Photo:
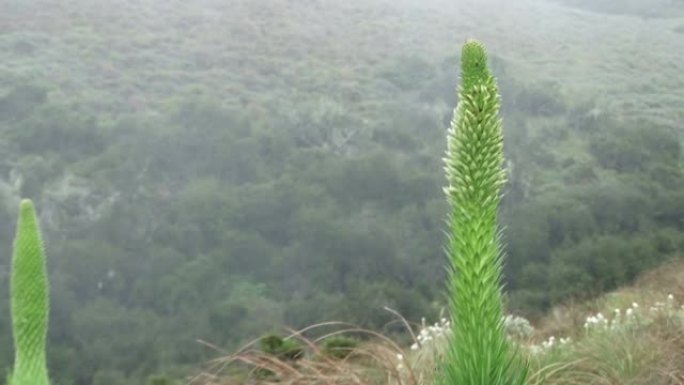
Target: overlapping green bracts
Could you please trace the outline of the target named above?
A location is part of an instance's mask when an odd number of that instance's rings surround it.
[[[448,298],[452,320],[452,334],[440,379],[440,385],[505,385],[523,384],[527,376],[527,366],[518,360],[506,336],[503,323],[502,287],[501,282],[503,252],[497,222],[497,212],[501,197],[501,187],[505,182],[502,123],[499,117],[500,99],[496,83],[488,68],[486,52],[482,44],[476,41],[467,41],[463,47],[461,62],[461,85],[459,89],[459,100],[448,134],[448,149],[444,160],[448,186],[444,189],[450,206],[447,251],[450,264],[449,269]]]
[[[46,346],[49,306],[49,294],[45,255],[38,222],[32,202],[28,200],[23,200],[20,205],[20,209],[12,261],[11,290],[11,305],[15,354],[14,370],[10,376],[10,385],[49,385],[46,361]]]

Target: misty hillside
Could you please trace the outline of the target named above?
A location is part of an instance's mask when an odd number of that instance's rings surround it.
[[[183,377],[217,353],[198,343],[198,338],[228,350],[284,325],[296,328],[333,319],[399,334],[386,305],[410,320],[437,316],[443,305],[444,259],[441,247],[446,206],[442,165],[446,132],[457,97],[459,47],[469,36],[485,42],[501,89],[509,177],[502,212],[507,248],[506,277],[510,310],[534,319],[563,301],[590,298],[632,281],[638,274],[684,254],[684,3],[680,1],[480,0],[268,0],[121,1],[85,0],[0,0],[0,249],[9,255],[19,197],[33,198],[44,226],[53,299],[49,359],[52,376],[58,384],[145,384],[149,374]],[[12,354],[9,319],[0,316],[0,361],[9,366]],[[8,256],[0,262],[0,287],[7,287]],[[8,296],[0,296],[0,306],[8,311]]]

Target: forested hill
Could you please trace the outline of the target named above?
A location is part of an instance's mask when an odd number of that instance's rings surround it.
[[[647,15],[637,0],[619,9],[611,1],[549,0],[345,0],[196,0],[192,1],[2,0],[0,4],[0,246],[0,287],[7,287],[12,235],[20,196],[34,199],[45,230],[53,299],[48,361],[55,384],[143,384],[150,373],[182,377],[216,353],[195,341],[201,339],[229,349],[282,325],[301,327],[320,321],[339,320],[381,329],[394,317],[382,308],[389,305],[410,320],[436,316],[443,305],[443,222],[446,208],[442,162],[446,130],[455,104],[459,47],[468,36],[483,40],[489,48],[502,93],[509,177],[501,221],[506,227],[509,309],[533,317],[559,301],[594,295],[631,281],[638,273],[684,253],[684,3],[652,0]],[[12,355],[9,317],[0,317],[0,361],[9,367]],[[0,305],[8,314],[8,295],[2,295]]]

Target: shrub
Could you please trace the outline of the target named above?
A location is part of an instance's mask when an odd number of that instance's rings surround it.
[[[334,336],[325,339],[323,343],[323,352],[328,355],[338,359],[344,359],[350,355],[358,346],[358,340],[349,337],[341,336]]]

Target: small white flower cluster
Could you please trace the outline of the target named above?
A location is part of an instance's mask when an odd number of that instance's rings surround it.
[[[451,333],[451,322],[445,318],[441,318],[440,322],[435,323],[432,325],[427,326],[423,317],[421,330],[416,337],[416,342],[411,345],[411,350],[417,350],[424,345],[432,343],[437,340],[441,340]],[[509,336],[521,339],[529,338],[532,334],[534,329],[528,320],[522,317],[513,315],[508,315],[503,318],[504,324],[504,328]]]
[[[607,329],[609,324],[609,320],[604,317],[600,312],[595,315],[589,316],[584,324],[584,328],[587,330],[594,329]],[[615,309],[618,310],[620,309]]]
[[[679,310],[675,310],[674,299],[674,295],[668,294],[666,302],[656,302],[649,309],[648,314],[642,313],[639,304],[634,302],[624,312],[618,308],[614,309],[614,316],[609,320],[600,313],[587,318],[584,327],[587,332],[593,332],[601,330],[608,330],[612,331],[625,330],[630,330],[640,326],[645,326],[652,322],[654,317],[665,315],[669,319],[676,316],[684,319],[684,305]]]
[[[530,337],[533,333],[534,329],[528,320],[522,317],[518,316],[511,315],[507,315],[504,319],[504,324],[506,332],[509,336],[514,337],[521,339],[526,339]]]
[[[450,321],[445,318],[441,318],[440,322],[434,324],[429,326],[426,325],[425,318],[423,318],[421,324],[422,322],[422,327],[420,332],[416,338],[417,342],[411,345],[411,350],[417,350],[423,345],[432,343],[436,340],[440,340],[444,337],[451,333],[450,326],[451,325]]]
[[[668,323],[674,322],[678,322],[680,323],[684,322],[684,304],[678,308],[675,307],[674,295],[669,294],[665,302],[655,302],[653,306],[649,308],[649,316],[654,318],[657,317],[664,317]]]
[[[666,313],[670,316],[674,310],[674,298],[672,294],[669,294],[665,303],[659,301],[654,303],[654,306],[650,307],[649,311],[652,313]],[[682,306],[681,309],[684,310],[684,306]]]
[[[586,321],[584,324],[584,329],[588,332],[592,332],[602,330],[604,331],[609,330],[613,331],[628,328],[635,326],[639,323],[639,315],[640,309],[638,303],[634,302],[630,307],[626,309],[623,314],[621,309],[617,308],[613,310],[614,315],[611,319],[607,319],[602,313],[598,313],[595,315],[587,317]]]
[[[557,347],[565,345],[571,342],[571,338],[569,337],[565,338],[561,338],[557,341],[555,336],[550,336],[547,340],[542,342],[541,345],[530,345],[529,348],[532,354],[536,354],[545,353],[550,351]]]
[[[397,371],[401,371],[405,368],[404,365],[404,356],[400,353],[399,352],[396,356],[398,361],[396,368]]]
[[[617,308],[613,310],[612,315],[606,316],[600,312],[585,319],[584,328],[587,333],[604,332],[630,331],[649,325],[658,317],[665,317],[668,322],[680,322],[684,324],[684,305],[678,308],[675,307],[674,295],[668,294],[666,302],[656,302],[649,308],[648,312],[642,311],[638,303],[633,302],[630,307],[624,310]],[[507,314],[503,319],[505,330],[510,339],[516,341],[523,348],[527,348],[533,354],[547,353],[573,342],[570,338],[557,338],[552,336],[539,344],[528,344],[529,339],[534,334],[534,329],[528,320],[522,317]],[[427,325],[423,317],[421,330],[416,337],[416,341],[411,347],[411,351],[428,351],[438,355],[443,352],[445,338],[451,334],[451,323],[445,318],[432,325]],[[398,354],[399,362],[398,369],[403,367],[404,357]]]

